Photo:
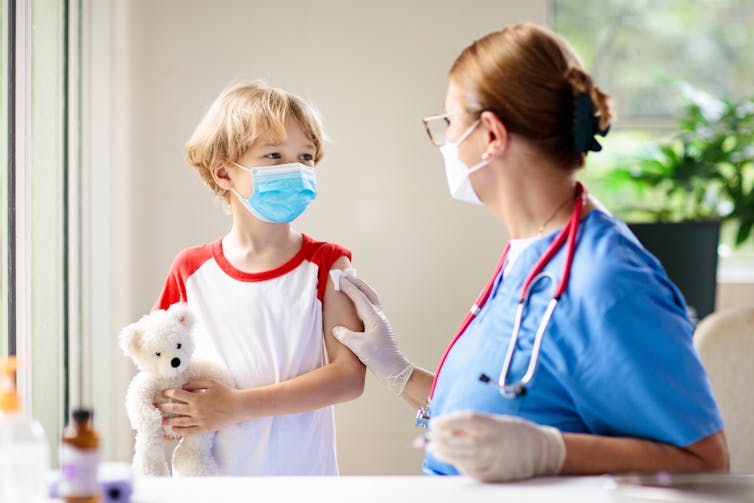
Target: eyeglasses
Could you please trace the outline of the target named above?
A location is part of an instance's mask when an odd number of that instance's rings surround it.
[[[465,115],[479,119],[480,112],[476,112],[469,110],[452,116],[447,113],[429,116],[422,119],[424,125],[430,140],[433,145],[440,148],[449,143],[447,136],[447,131],[450,125],[451,117],[457,117]]]
[[[449,115],[446,113],[426,117],[423,119],[423,123],[430,140],[433,145],[439,148],[448,143],[447,136],[446,137],[447,130],[450,124]]]

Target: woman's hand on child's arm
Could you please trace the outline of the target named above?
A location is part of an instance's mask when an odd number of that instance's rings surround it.
[[[413,390],[408,384],[417,374],[415,367],[406,358],[398,345],[389,321],[385,315],[376,292],[366,282],[354,277],[342,277],[340,281],[341,290],[354,302],[359,317],[363,320],[364,330],[356,332],[345,327],[338,326],[333,329],[333,336],[355,353],[362,362],[368,367],[381,383],[413,404],[413,397],[404,396],[405,389]]]
[[[169,389],[163,391],[163,395],[176,401],[157,404],[158,408],[163,412],[178,416],[164,419],[164,424],[171,426],[175,433],[181,436],[215,431],[240,421],[241,407],[241,392],[223,383],[213,379],[191,381],[185,384],[182,389]]]

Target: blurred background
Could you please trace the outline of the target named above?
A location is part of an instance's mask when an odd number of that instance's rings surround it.
[[[426,137],[420,118],[442,112],[448,68],[463,48],[486,33],[526,20],[552,27],[572,42],[602,89],[613,94],[619,118],[600,155],[590,157],[583,179],[609,207],[625,205],[627,195],[611,183],[611,169],[652,153],[655,143],[675,133],[679,116],[694,99],[740,100],[751,96],[754,77],[754,2],[747,0],[654,1],[478,0],[293,1],[204,0],[5,0],[2,7],[1,213],[2,242],[0,355],[17,354],[28,364],[19,377],[26,408],[43,423],[50,438],[56,440],[72,406],[93,405],[106,460],[130,460],[132,436],[122,401],[134,370],[117,345],[117,330],[148,312],[158,295],[174,255],[183,248],[213,240],[229,231],[230,217],[183,159],[183,145],[213,99],[232,81],[260,79],[304,97],[321,111],[330,141],[319,169],[320,195],[294,227],[318,239],[336,242],[352,250],[357,273],[378,291],[405,353],[418,366],[434,369],[448,341],[491,272],[507,240],[507,234],[485,210],[450,200],[441,156]],[[338,450],[342,474],[419,474],[422,452],[411,447],[415,412],[369,377],[362,398],[336,407]],[[741,303],[754,296],[754,255],[750,239],[738,244],[724,221],[714,297],[717,308]]]

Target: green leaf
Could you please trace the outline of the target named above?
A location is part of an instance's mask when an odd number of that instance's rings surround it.
[[[741,222],[738,229],[736,236],[736,245],[739,246],[743,244],[749,237],[754,226],[754,220],[747,220]]]

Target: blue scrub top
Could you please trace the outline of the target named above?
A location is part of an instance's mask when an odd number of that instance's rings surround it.
[[[660,263],[645,250],[623,222],[598,210],[591,211],[581,222],[568,286],[555,310],[543,338],[537,369],[524,397],[505,399],[496,388],[477,379],[484,372],[497,382],[512,332],[515,313],[524,280],[557,233],[538,240],[522,252],[505,278],[497,277],[490,298],[449,353],[439,375],[430,411],[433,419],[451,412],[468,410],[517,416],[540,424],[554,426],[561,431],[644,438],[684,447],[722,429],[723,423],[703,367],[692,344],[693,325],[687,316],[684,298],[665,273]],[[555,287],[545,279],[535,285],[526,310],[506,383],[520,382],[529,363],[535,333]],[[422,468],[428,474],[458,474],[456,469],[427,453]],[[560,279],[565,253],[564,246],[543,270]]]

